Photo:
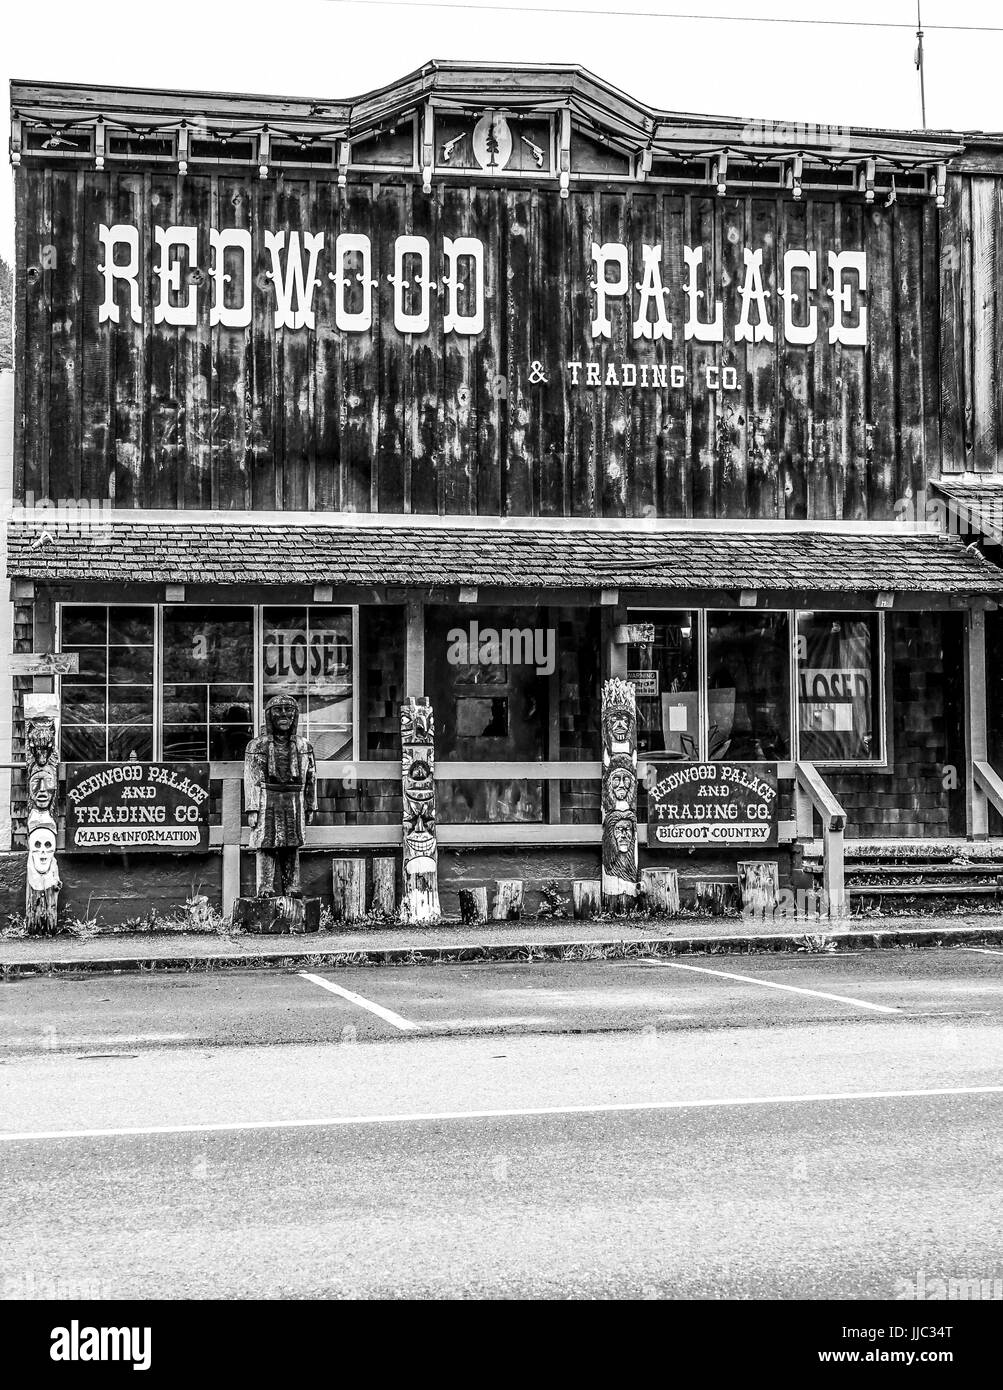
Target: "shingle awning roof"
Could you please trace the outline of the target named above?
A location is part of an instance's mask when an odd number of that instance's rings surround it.
[[[29,521],[9,523],[8,572],[10,576],[57,582],[90,581],[232,584],[474,585],[512,587],[869,592],[918,592],[976,595],[1003,594],[1003,571],[957,540],[943,535],[825,530],[636,529],[581,526],[573,529],[503,522],[489,528],[416,522],[407,525],[246,522],[214,517],[176,523],[126,518],[118,514],[85,527]]]
[[[933,485],[947,500],[949,514],[948,527],[951,533],[967,537],[980,536],[993,545],[1003,545],[1003,480],[990,479],[971,481],[940,479]]]

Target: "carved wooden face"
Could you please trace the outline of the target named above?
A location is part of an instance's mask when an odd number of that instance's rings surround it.
[[[401,710],[401,734],[403,743],[431,744],[434,740],[434,724],[432,705],[406,703]]]
[[[602,851],[602,863],[605,873],[629,880],[635,880],[637,876],[636,847],[636,820],[632,813],[614,812],[607,816],[604,825]]]
[[[266,725],[271,735],[287,736],[295,732],[298,724],[299,710],[297,702],[290,696],[278,696],[268,701],[265,709]]]
[[[435,789],[431,760],[418,751],[405,750],[403,762],[403,820],[406,868],[412,872],[426,872],[435,868]]]
[[[628,706],[623,704],[610,704],[605,707],[602,714],[602,725],[607,747],[621,747],[632,746],[636,741],[636,723],[634,711]]]
[[[632,758],[625,754],[613,754],[609,762],[602,789],[604,809],[629,810],[634,806],[636,795],[636,773]]]
[[[55,726],[53,720],[49,718],[40,718],[32,722],[27,735],[27,741],[31,762],[38,764],[44,764],[50,759],[54,751],[55,739]]]
[[[46,765],[33,771],[29,778],[28,796],[31,807],[38,811],[47,811],[51,809],[56,796],[56,768],[50,765]]]

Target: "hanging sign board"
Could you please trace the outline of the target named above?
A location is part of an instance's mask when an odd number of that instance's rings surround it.
[[[75,652],[50,653],[16,653],[8,657],[8,666],[11,675],[17,677],[65,675],[77,675],[79,670],[79,653]]]
[[[648,843],[650,847],[689,846],[775,846],[778,842],[778,781],[776,764],[715,762],[711,763],[649,762],[645,782],[648,794]]]
[[[66,852],[181,851],[205,851],[209,845],[209,763],[152,763],[130,762],[107,764],[70,764],[67,769],[66,791],[65,846]]]

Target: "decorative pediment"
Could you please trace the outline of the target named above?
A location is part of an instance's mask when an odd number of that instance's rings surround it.
[[[946,166],[966,149],[960,137],[932,138],[928,135],[673,113],[649,108],[580,68],[430,62],[402,79],[352,100],[323,101],[13,82],[11,156],[14,164],[68,160],[100,167],[173,164],[180,173],[253,165],[261,178],[293,169],[330,170],[343,186],[352,173],[415,176],[428,191],[434,181],[474,179],[557,184],[565,196],[575,184],[642,181],[703,185],[723,195],[730,189],[773,188],[799,198],[803,188],[862,194],[866,201],[898,193],[943,196]]]

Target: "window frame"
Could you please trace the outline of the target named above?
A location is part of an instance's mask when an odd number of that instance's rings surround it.
[[[788,694],[789,702],[789,756],[783,761],[802,762],[800,718],[798,693],[797,619],[802,613],[829,613],[849,616],[858,615],[877,618],[877,649],[872,654],[872,668],[878,681],[877,726],[880,756],[869,759],[824,759],[812,760],[819,768],[859,770],[877,773],[890,771],[891,764],[888,653],[886,612],[879,609],[829,605],[799,609],[777,608],[743,608],[737,605],[705,607],[695,607],[677,603],[630,604],[627,613],[627,622],[640,621],[643,613],[693,612],[697,620],[697,673],[699,685],[699,757],[685,761],[708,763],[707,736],[709,715],[708,668],[708,614],[749,615],[757,613],[785,614],[788,622],[789,644]],[[653,751],[640,756],[655,762],[665,754]]]
[[[833,607],[827,606],[793,610],[791,655],[794,702],[792,710],[794,740],[792,744],[797,761],[809,761],[820,768],[836,770],[864,770],[877,773],[891,770],[891,750],[889,744],[889,731],[891,727],[886,632],[886,611],[872,608]],[[876,732],[879,738],[879,756],[868,759],[833,758],[829,759],[802,759],[800,716],[797,702],[798,680],[797,620],[800,614],[823,613],[849,617],[857,615],[877,619],[877,649],[872,654],[872,673],[876,675],[878,683]]]
[[[106,612],[106,633],[104,648],[107,657],[109,646],[107,638],[107,613],[113,609],[153,609],[153,691],[152,736],[153,760],[157,761],[160,742],[160,711],[162,682],[160,676],[160,604],[155,602],[129,601],[111,603],[82,600],[73,600],[57,603],[54,621],[55,648],[58,653],[63,651],[63,610],[75,609],[100,608]],[[57,724],[57,742],[60,762],[66,762],[62,749],[63,736],[62,699],[63,675],[56,675],[54,684],[59,713]],[[106,706],[105,731],[105,746],[107,751],[109,723]],[[105,688],[107,693],[108,684],[106,675]]]
[[[138,601],[67,600],[57,602],[54,622],[56,650],[62,651],[64,611],[83,608],[118,609],[153,609],[153,630],[153,762],[163,762],[163,621],[166,608],[204,607],[216,605]],[[360,733],[360,714],[359,605],[332,603],[290,603],[285,606],[301,608],[337,608],[351,612],[353,654],[351,759],[334,760],[340,763],[359,761]],[[281,600],[267,603],[230,603],[218,606],[251,609],[254,647],[252,737],[260,736],[263,716],[263,611],[265,607],[280,606]],[[60,710],[57,734],[60,747],[60,761],[67,762],[62,753],[62,675],[55,677],[55,692]],[[106,716],[105,726],[106,750],[108,724]]]

